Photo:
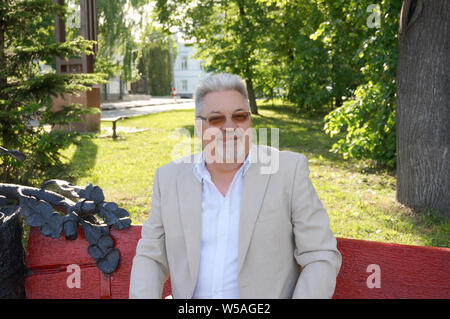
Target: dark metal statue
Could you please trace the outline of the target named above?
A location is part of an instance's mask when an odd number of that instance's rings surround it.
[[[119,254],[113,245],[113,240],[109,234],[109,230],[111,226],[119,230],[129,227],[131,222],[128,212],[113,202],[106,202],[101,188],[90,183],[83,187],[77,186],[62,180],[50,180],[43,183],[40,188],[29,187],[20,185],[0,183],[0,212],[6,207],[7,199],[13,199],[18,201],[17,209],[20,214],[25,217],[25,221],[29,226],[38,227],[43,235],[58,239],[63,231],[65,239],[72,240],[77,238],[79,225],[89,243],[88,251],[89,255],[96,259],[97,267],[107,275],[115,271],[119,261]],[[10,155],[19,160],[24,160],[25,156],[21,153],[0,148],[0,152]],[[48,190],[49,187],[53,187],[54,191]],[[11,210],[11,204],[7,207]]]

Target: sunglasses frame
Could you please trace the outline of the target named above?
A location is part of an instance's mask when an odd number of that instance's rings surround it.
[[[217,116],[215,115],[210,115],[206,118],[201,116],[196,116],[196,119],[200,119],[206,121],[209,125],[214,126],[220,126],[224,124],[228,118],[230,118],[232,122],[236,124],[243,123],[244,121],[240,122],[236,122],[233,118],[234,115],[237,114],[242,113],[246,113],[248,117],[247,118],[245,121],[246,121],[250,118],[251,118],[251,112],[249,111],[238,111],[230,115],[221,114],[219,114],[225,118],[225,121],[219,125],[212,125],[210,122],[210,118],[213,116]]]

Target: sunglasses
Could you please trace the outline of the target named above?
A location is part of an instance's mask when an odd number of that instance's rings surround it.
[[[206,118],[201,116],[197,116],[196,119],[201,119],[208,122],[209,125],[214,126],[221,126],[225,123],[227,118],[230,117],[232,121],[236,124],[244,123],[248,120],[250,116],[250,112],[246,111],[239,111],[234,113],[230,116],[231,115],[215,114],[211,115]]]

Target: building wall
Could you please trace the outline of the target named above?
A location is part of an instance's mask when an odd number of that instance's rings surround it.
[[[202,78],[206,76],[205,72],[201,69],[201,62],[197,60],[192,57],[194,50],[192,46],[186,46],[182,41],[177,41],[177,55],[174,64],[174,83],[176,90],[178,96],[183,97],[187,97],[192,98],[193,94],[198,83]]]
[[[122,99],[124,96],[129,94],[129,92],[127,92],[131,89],[128,87],[129,83],[124,83],[120,81],[120,76],[116,76],[109,78],[107,83],[101,86],[101,95],[102,101],[111,100],[119,100],[122,95]],[[122,86],[122,93],[120,90],[120,86]],[[105,93],[105,89],[106,87],[106,91]]]

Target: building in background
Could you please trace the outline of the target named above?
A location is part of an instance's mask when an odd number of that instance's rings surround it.
[[[177,96],[184,98],[192,98],[196,87],[199,81],[207,75],[203,70],[201,65],[201,61],[197,60],[193,57],[194,53],[194,47],[192,46],[179,35],[175,35],[175,39],[177,47],[177,53],[174,65],[173,75],[174,79],[174,84]]]
[[[184,40],[180,34],[175,34],[173,38],[176,46],[176,56],[173,62],[173,52],[168,52],[171,61],[166,66],[173,65],[171,78],[173,79],[171,88],[175,88],[177,97],[186,98],[192,98],[196,87],[200,80],[204,78],[207,74],[203,69],[200,61],[194,58],[195,50],[194,46],[189,44],[189,41]],[[101,96],[103,101],[112,100],[126,100],[128,95],[142,94],[153,95],[148,89],[146,82],[153,80],[144,76],[138,81],[131,83],[123,82],[120,76],[108,78],[108,82],[102,86],[102,92]],[[157,72],[155,64],[147,72]],[[162,81],[158,75],[153,81]],[[154,56],[150,56],[146,59],[154,58]],[[144,69],[139,71],[144,73]],[[167,91],[167,95],[171,94]],[[158,96],[162,94],[155,94]]]

